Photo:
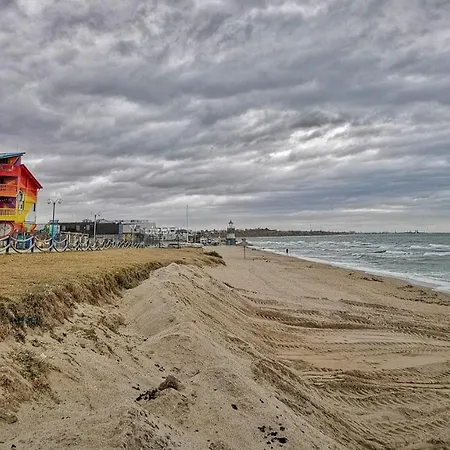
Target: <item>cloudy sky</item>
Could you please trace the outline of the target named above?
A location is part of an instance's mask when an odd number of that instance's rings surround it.
[[[38,222],[46,222],[51,215],[46,199],[59,196],[65,201],[56,211],[59,219],[83,219],[96,212],[109,219],[144,218],[162,225],[184,226],[187,203],[192,227],[223,227],[231,217],[238,227],[267,226],[282,229],[312,228],[370,230],[418,229],[433,231],[450,229],[450,0],[83,0],[0,0],[0,151],[26,150],[25,162],[44,186],[38,209]]]

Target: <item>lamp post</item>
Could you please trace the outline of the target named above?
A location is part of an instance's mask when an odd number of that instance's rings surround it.
[[[58,198],[54,200],[52,199],[48,199],[47,203],[52,205],[52,238],[56,237],[55,236],[55,214],[56,204],[60,204],[62,203],[62,199]]]
[[[190,206],[186,205],[186,224],[187,244],[189,244],[189,207]]]
[[[97,218],[100,217],[100,214],[96,213],[98,214],[94,214],[94,228],[93,233],[94,243],[96,242],[97,228]]]

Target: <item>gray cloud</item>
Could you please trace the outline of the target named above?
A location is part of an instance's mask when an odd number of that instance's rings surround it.
[[[311,222],[326,228],[448,230],[450,223],[450,150],[450,54],[449,39],[450,3],[444,0],[303,0],[202,1],[194,0],[112,1],[82,0],[29,2],[0,0],[0,151],[19,149],[27,152],[26,162],[45,186],[39,207],[39,221],[48,220],[47,197],[58,195],[65,199],[58,212],[61,218],[83,218],[96,211],[109,218],[143,217],[164,224],[183,225],[185,204],[190,204],[193,227],[223,226],[232,216],[239,226],[271,226],[281,228],[308,228]]]

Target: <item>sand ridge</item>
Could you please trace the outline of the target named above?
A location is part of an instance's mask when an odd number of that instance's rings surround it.
[[[48,387],[37,394],[30,390],[28,401],[17,408],[15,424],[0,420],[0,448],[36,449],[89,448],[238,450],[243,449],[442,449],[450,447],[450,305],[448,296],[405,283],[251,250],[244,261],[241,248],[220,248],[228,266],[203,268],[174,264],[158,270],[112,306],[79,305],[76,316],[52,333],[28,335],[25,344],[4,342],[1,355],[26,349],[48,364]],[[20,364],[5,356],[2,366],[12,372],[21,370]],[[177,388],[155,389],[171,376],[178,380]],[[0,375],[14,379],[5,369]]]

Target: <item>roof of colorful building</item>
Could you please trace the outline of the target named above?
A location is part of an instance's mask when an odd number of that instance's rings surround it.
[[[12,157],[22,156],[26,153],[24,152],[10,152],[6,153],[0,153],[0,159],[4,159]]]

